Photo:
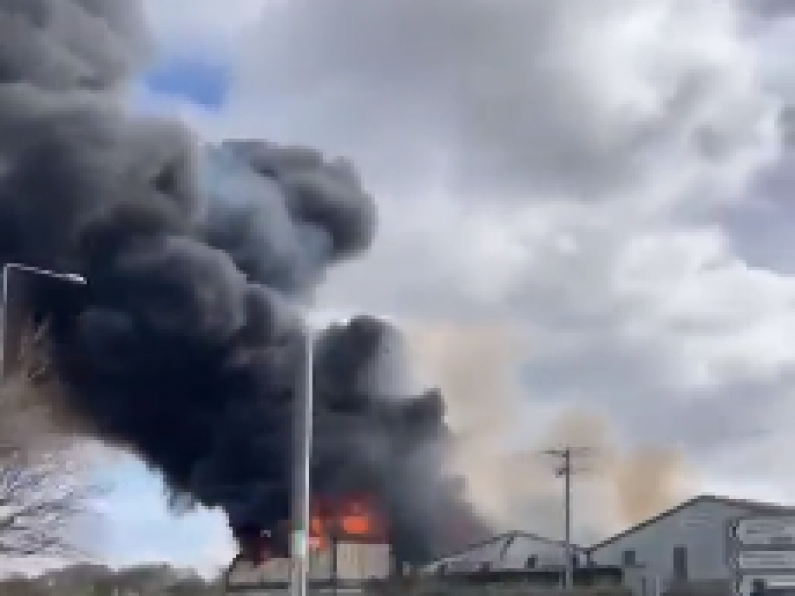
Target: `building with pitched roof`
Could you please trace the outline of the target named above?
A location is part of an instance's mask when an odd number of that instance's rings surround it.
[[[625,530],[587,549],[589,559],[595,565],[620,565],[626,570],[625,577],[635,593],[648,596],[659,593],[674,584],[722,585],[724,590],[734,578],[731,562],[730,527],[738,518],[755,515],[795,515],[795,507],[756,501],[729,498],[713,495],[697,496]]]
[[[559,540],[551,539],[527,532],[513,531],[499,535],[438,559],[424,568],[424,572],[449,573],[483,571],[518,570],[549,568],[563,568],[565,561],[565,543]],[[577,559],[584,562],[586,550],[580,546],[572,545],[572,552]]]

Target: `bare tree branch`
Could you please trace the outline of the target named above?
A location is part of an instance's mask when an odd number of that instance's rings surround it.
[[[74,541],[74,525],[89,514],[95,501],[103,492],[101,488],[87,483],[74,437],[60,431],[56,414],[59,386],[49,368],[46,324],[38,327],[27,326],[20,356],[21,375],[0,382],[0,556],[23,557],[70,558],[84,554]]]
[[[55,557],[72,557],[84,554],[75,544],[71,530],[82,517],[91,513],[93,501],[102,493],[101,488],[85,482],[79,469],[70,464],[67,457],[32,456],[20,453],[16,456],[7,456],[0,463],[0,555]]]

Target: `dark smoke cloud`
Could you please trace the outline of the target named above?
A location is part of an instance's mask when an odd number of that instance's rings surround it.
[[[348,163],[327,160],[313,150],[242,139],[201,147],[181,124],[133,115],[119,103],[125,84],[145,61],[148,44],[137,4],[121,0],[0,0],[0,259],[85,274],[90,284],[81,300],[65,302],[62,296],[41,295],[42,306],[53,312],[52,353],[55,373],[67,389],[66,407],[81,417],[99,438],[129,448],[162,473],[174,501],[224,507],[234,528],[272,525],[287,516],[293,399],[303,322],[298,314],[329,266],[369,248],[376,227],[375,206]],[[323,331],[317,340],[314,481],[318,492],[372,491],[387,508],[400,556],[419,559],[452,546],[450,540],[468,539],[483,529],[460,496],[460,482],[443,477],[446,437],[443,401],[435,391],[413,399],[383,392],[372,373],[396,355],[388,348],[399,343],[399,334],[382,320],[362,316]]]

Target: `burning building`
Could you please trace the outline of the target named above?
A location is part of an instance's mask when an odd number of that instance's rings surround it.
[[[124,102],[125,90],[145,65],[150,47],[140,5],[132,0],[0,0],[0,263],[16,262],[82,275],[87,281],[79,299],[64,301],[56,289],[36,293],[35,309],[48,314],[47,354],[51,375],[40,393],[69,428],[133,452],[158,472],[176,502],[222,508],[246,552],[284,551],[283,521],[289,517],[290,461],[296,370],[304,324],[301,315],[311,304],[312,293],[332,266],[366,251],[376,234],[376,207],[350,163],[327,159],[312,149],[244,139],[204,144],[180,122],[133,113]],[[449,437],[441,394],[431,391],[418,396],[396,396],[379,371],[398,368],[400,333],[384,321],[363,315],[320,332],[315,342],[315,398],[312,485],[319,495],[367,494],[388,519],[389,541],[399,559],[423,560],[487,533],[465,500],[461,481],[445,474]],[[328,516],[316,512],[317,541],[326,543],[328,518],[340,521],[344,531],[379,528],[372,515]]]
[[[327,582],[331,585],[354,585],[374,579],[381,580],[392,575],[396,563],[390,542],[386,517],[372,497],[367,495],[348,495],[343,497],[317,497],[313,499],[309,538],[309,579],[315,582]],[[289,581],[290,564],[288,538],[290,532],[289,521],[284,521],[273,531],[240,542],[245,546],[233,563],[226,577],[227,587],[231,590],[286,588]]]
[[[373,497],[365,495],[347,495],[340,497],[330,497],[316,496],[312,500],[308,538],[310,551],[325,551],[338,541],[352,541],[377,544],[389,544],[388,526],[384,512],[380,510]],[[256,564],[271,558],[288,557],[290,553],[291,520],[281,520],[273,528],[267,529],[254,525],[235,528],[243,556]]]

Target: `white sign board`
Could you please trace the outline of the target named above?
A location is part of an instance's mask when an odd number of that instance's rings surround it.
[[[783,546],[790,545],[795,546],[795,515],[786,517],[766,517],[746,518],[738,521],[735,530],[735,538],[744,546]]]
[[[795,585],[795,515],[756,515],[737,519],[730,523],[727,538],[727,557],[735,575],[736,594],[744,596],[750,595],[755,580],[762,580],[768,586],[785,589]]]
[[[791,550],[781,550],[779,551],[769,550],[763,551],[744,551],[739,553],[737,557],[737,566],[740,571],[754,570],[763,571],[790,571],[795,572],[795,551]]]

